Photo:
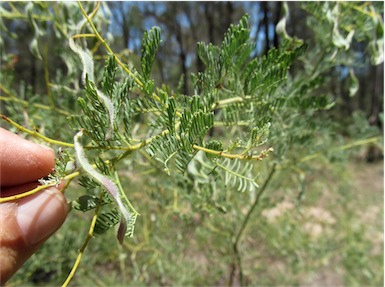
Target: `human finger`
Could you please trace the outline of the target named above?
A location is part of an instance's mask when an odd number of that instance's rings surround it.
[[[67,204],[63,194],[57,188],[51,187],[38,193],[19,200],[0,204],[0,224],[2,227],[0,231],[0,283],[4,284],[42,244],[45,241],[62,225],[65,220],[68,210]]]
[[[17,185],[38,180],[51,172],[55,164],[55,155],[53,150],[51,149],[24,139],[17,135],[2,128],[0,128],[0,180],[1,186],[6,186]]]

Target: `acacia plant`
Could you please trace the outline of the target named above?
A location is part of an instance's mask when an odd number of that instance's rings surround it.
[[[0,12],[3,19],[26,20],[35,31],[30,44],[31,53],[44,63],[45,94],[37,94],[21,83],[14,83],[12,74],[4,64],[1,69],[2,117],[8,128],[49,144],[57,150],[57,164],[53,173],[41,180],[41,186],[26,193],[8,198],[0,198],[2,202],[24,197],[64,180],[67,188],[71,188],[75,178],[81,187],[76,198],[69,198],[74,212],[94,211],[89,232],[65,285],[70,281],[93,234],[103,233],[119,224],[117,238],[122,242],[135,236],[134,229],[139,213],[132,198],[133,192],[126,177],[121,184],[126,170],[155,170],[166,175],[171,183],[170,190],[175,190],[198,211],[233,215],[230,251],[233,255],[229,280],[231,284],[237,276],[241,284],[245,283],[240,246],[242,236],[255,209],[277,171],[290,170],[300,176],[306,169],[307,164],[318,157],[332,158],[336,153],[354,146],[378,141],[378,137],[366,138],[347,144],[338,136],[326,111],[332,109],[335,103],[332,95],[325,91],[330,72],[341,65],[350,70],[352,96],[358,88],[353,69],[355,55],[351,43],[364,43],[374,65],[383,61],[383,25],[380,17],[372,5],[346,2],[303,3],[303,7],[312,15],[314,43],[307,43],[286,32],[286,23],[289,11],[286,5],[284,17],[277,26],[281,39],[280,45],[261,57],[251,57],[256,44],[250,40],[249,16],[242,17],[237,25],[231,25],[219,46],[205,43],[197,43],[198,54],[205,66],[205,71],[190,75],[194,93],[188,95],[154,80],[151,72],[161,40],[161,31],[157,26],[144,33],[139,66],[134,67],[129,58],[110,49],[113,38],[107,30],[110,13],[105,3],[31,3],[20,5],[14,3],[2,4]],[[48,59],[50,51],[47,33],[64,44],[54,53],[66,66],[65,72],[50,65]],[[12,55],[2,53],[2,61],[9,64],[12,60]],[[242,213],[234,200],[240,200],[247,213]],[[289,71],[294,62],[299,66],[294,74]],[[2,23],[3,34],[7,35],[6,26]],[[225,137],[223,133],[230,133],[232,138]]]

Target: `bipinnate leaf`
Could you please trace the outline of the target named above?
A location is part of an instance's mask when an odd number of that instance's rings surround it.
[[[88,195],[83,195],[81,196],[76,200],[72,202],[72,207],[75,209],[85,212],[94,209],[99,205],[104,205],[112,202],[110,198],[108,196],[104,196],[102,200],[100,202],[99,197],[98,197],[94,195],[90,195],[86,194]]]
[[[145,31],[144,34],[142,41],[141,59],[141,63],[142,75],[146,82],[149,81],[150,77],[151,70],[155,59],[156,52],[158,49],[161,41],[160,38],[160,33],[161,31],[159,27],[154,27],[148,31]]]

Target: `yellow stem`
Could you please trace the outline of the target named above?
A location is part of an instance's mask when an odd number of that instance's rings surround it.
[[[356,141],[355,142],[340,146],[335,148],[330,151],[335,152],[346,150],[355,147],[372,143],[378,142],[381,138],[380,136],[375,136],[377,137],[373,137]],[[310,155],[309,155],[302,158],[299,162],[303,162],[308,161],[314,159],[323,155],[322,153],[315,153]]]
[[[0,90],[2,90],[7,96],[8,97],[0,96],[0,100],[3,101],[12,101],[20,103],[25,106],[27,107],[30,105],[28,101],[27,101],[20,99],[13,94],[0,83]],[[51,110],[53,109],[49,106],[41,104],[35,103],[31,105],[33,106],[40,109],[47,110]],[[56,107],[55,112],[65,115],[66,116],[72,115],[70,113],[64,110],[58,109]]]
[[[39,186],[29,191],[19,194],[7,197],[4,197],[0,198],[0,203],[2,203],[17,200],[34,194],[44,189],[54,186],[58,184],[57,182],[52,182],[54,183],[51,183]],[[63,178],[63,181],[66,181],[66,184],[63,189],[62,192],[67,188],[71,180],[77,176],[79,176],[80,172],[75,172],[68,175]]]
[[[73,277],[76,271],[79,266],[82,256],[89,242],[93,237],[93,234],[101,204],[103,196],[104,196],[104,192],[101,192],[99,198],[98,204],[95,210],[94,216],[93,216],[87,236],[82,245],[80,249],[76,260],[71,271],[62,286],[62,287],[66,287],[69,283]]]
[[[212,109],[219,108],[219,107],[234,103],[239,103],[243,102],[251,97],[241,97],[237,96],[239,97],[235,97],[219,101],[215,102],[212,106]]]
[[[91,17],[88,16],[82,5],[80,1],[78,1],[78,4],[81,11],[83,15],[87,20],[87,21],[90,25],[95,35],[105,48],[109,54],[113,55],[114,58],[118,65],[122,67],[125,72],[131,76],[138,85],[139,85],[142,89],[144,85],[132,71],[127,68],[127,66],[122,63],[118,56],[114,53],[110,47],[104,39],[100,34],[91,20]],[[160,102],[161,101],[159,97],[159,96],[154,93],[152,95],[156,101]]]
[[[14,95],[6,88],[0,83],[0,88],[7,96],[12,98],[15,99],[19,99]]]
[[[250,160],[261,160],[265,157],[266,157],[268,152],[272,152],[274,148],[270,148],[261,152],[259,155],[253,155],[235,154],[231,154],[220,151],[213,150],[203,147],[197,145],[193,145],[194,150],[199,150],[207,153],[223,157],[230,159]]]
[[[45,136],[41,134],[36,131],[30,130],[13,121],[4,115],[0,114],[1,119],[2,118],[15,127],[20,130],[26,133],[41,139],[46,142],[52,144],[64,146],[73,148],[75,144],[71,143],[65,142],[52,139]],[[164,130],[159,134],[144,140],[140,141],[138,144],[126,146],[118,146],[98,147],[86,146],[83,148],[88,149],[97,149],[116,150],[120,150],[130,152],[137,150],[145,146],[151,142],[152,142],[155,137],[159,136],[163,136],[169,133],[169,131],[168,130]]]
[[[0,203],[2,203],[12,201],[26,197],[34,194],[42,190],[55,185],[58,183],[54,182],[53,183],[40,186],[37,187],[27,192],[7,197],[4,197],[0,198]]]
[[[94,38],[97,36],[94,34],[89,33],[86,33],[82,34],[77,34],[71,37],[74,39],[81,38]]]
[[[90,21],[91,20],[97,12],[99,10],[100,6],[100,1],[98,1],[97,0],[96,5],[94,9],[89,16]]]
[[[26,14],[16,13],[5,13],[7,14],[0,13],[0,17],[4,18],[5,19],[28,19],[28,17]],[[34,14],[32,14],[31,17],[36,20],[45,21],[51,21],[54,20],[50,17],[41,16]]]
[[[73,147],[75,146],[71,143],[64,142],[51,139],[41,134],[36,131],[34,131],[27,129],[13,121],[7,117],[1,114],[0,115],[1,119],[2,118],[20,130],[28,134],[32,135],[41,139],[48,143],[53,144],[69,147]]]

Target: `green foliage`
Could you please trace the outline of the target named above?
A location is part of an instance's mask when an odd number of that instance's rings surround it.
[[[307,250],[314,257],[326,250],[326,240],[317,248],[310,237],[300,230],[298,223],[304,220],[301,214],[282,221],[275,228],[255,217],[254,211],[274,205],[275,193],[286,186],[296,190],[292,182],[300,182],[298,201],[305,200],[305,173],[312,168],[312,159],[337,160],[336,153],[344,151],[342,138],[337,132],[328,113],[335,105],[335,98],[328,91],[329,73],[342,65],[350,71],[350,96],[355,96],[359,87],[354,71],[354,43],[363,41],[372,51],[372,63],[381,62],[381,30],[383,26],[377,13],[369,13],[356,3],[301,3],[310,14],[309,19],[314,38],[314,44],[286,34],[287,10],[279,27],[284,38],[264,55],[252,56],[256,46],[250,36],[249,16],[242,17],[237,25],[230,25],[220,45],[198,43],[197,52],[206,69],[192,75],[193,95],[184,95],[163,83],[158,88],[151,72],[161,43],[160,29],[155,27],[144,33],[141,50],[140,67],[124,62],[100,34],[106,21],[89,2],[85,8],[80,1],[79,7],[67,4],[49,20],[54,24],[55,35],[66,43],[59,56],[65,59],[67,70],[65,75],[58,73],[46,83],[52,99],[45,99],[20,86],[20,101],[10,96],[6,111],[14,121],[27,122],[24,132],[38,127],[48,143],[67,146],[66,150],[60,152],[55,173],[50,176],[56,180],[80,177],[77,184],[70,185],[73,213],[86,217],[93,213],[97,220],[91,230],[100,236],[121,222],[117,237],[122,243],[122,222],[127,224],[126,241],[121,247],[130,250],[132,268],[123,268],[127,259],[121,259],[121,271],[134,273],[135,283],[154,284],[154,269],[165,279],[162,284],[169,285],[197,282],[174,278],[183,264],[173,267],[166,259],[168,255],[179,257],[178,252],[187,253],[189,244],[179,246],[178,240],[198,245],[208,238],[217,249],[208,252],[204,258],[225,258],[216,271],[216,285],[227,275],[231,284],[238,273],[241,286],[249,281],[257,284],[248,266],[241,263],[248,255],[239,242],[246,231],[262,241],[282,258],[299,250]],[[37,18],[50,16],[44,8],[39,14],[28,14],[35,31],[33,42],[35,56],[39,57]],[[289,257],[290,265],[305,268],[300,255]],[[257,223],[262,235],[246,229],[250,222]],[[368,129],[356,129],[352,126],[350,132],[362,136]],[[357,256],[353,249],[346,250],[346,258]],[[371,131],[367,136],[377,136],[379,131]],[[194,238],[187,238],[190,233],[199,234]],[[172,227],[173,219],[181,230]],[[356,120],[362,124],[363,119],[355,115]],[[103,45],[107,52],[98,51]],[[301,68],[292,71],[294,64]],[[136,204],[143,217],[135,209]],[[36,5],[31,3],[25,9]],[[60,122],[61,133],[57,131]]]
[[[116,224],[120,222],[120,215],[118,210],[114,209],[114,210],[107,212],[101,212],[98,216],[95,227],[94,231],[98,234],[101,234],[105,232],[116,225]]]
[[[111,203],[112,201],[108,196],[105,192],[105,194],[100,202],[99,198],[93,195],[85,195],[81,196],[76,200],[72,202],[72,207],[75,209],[85,212],[94,209],[99,205],[103,205]]]
[[[160,39],[160,35],[161,31],[159,27],[155,27],[148,31],[145,31],[144,34],[142,41],[142,49],[141,62],[142,76],[147,83],[150,79],[150,75],[152,67],[154,63],[155,57],[155,55],[159,47],[161,41]]]
[[[244,192],[247,191],[251,192],[257,187],[259,187],[255,180],[249,177],[252,172],[253,168],[252,164],[243,164],[238,160],[232,161],[226,158],[222,163],[216,162],[217,166],[225,171],[225,178],[224,182],[225,186],[229,187],[229,188]]]

